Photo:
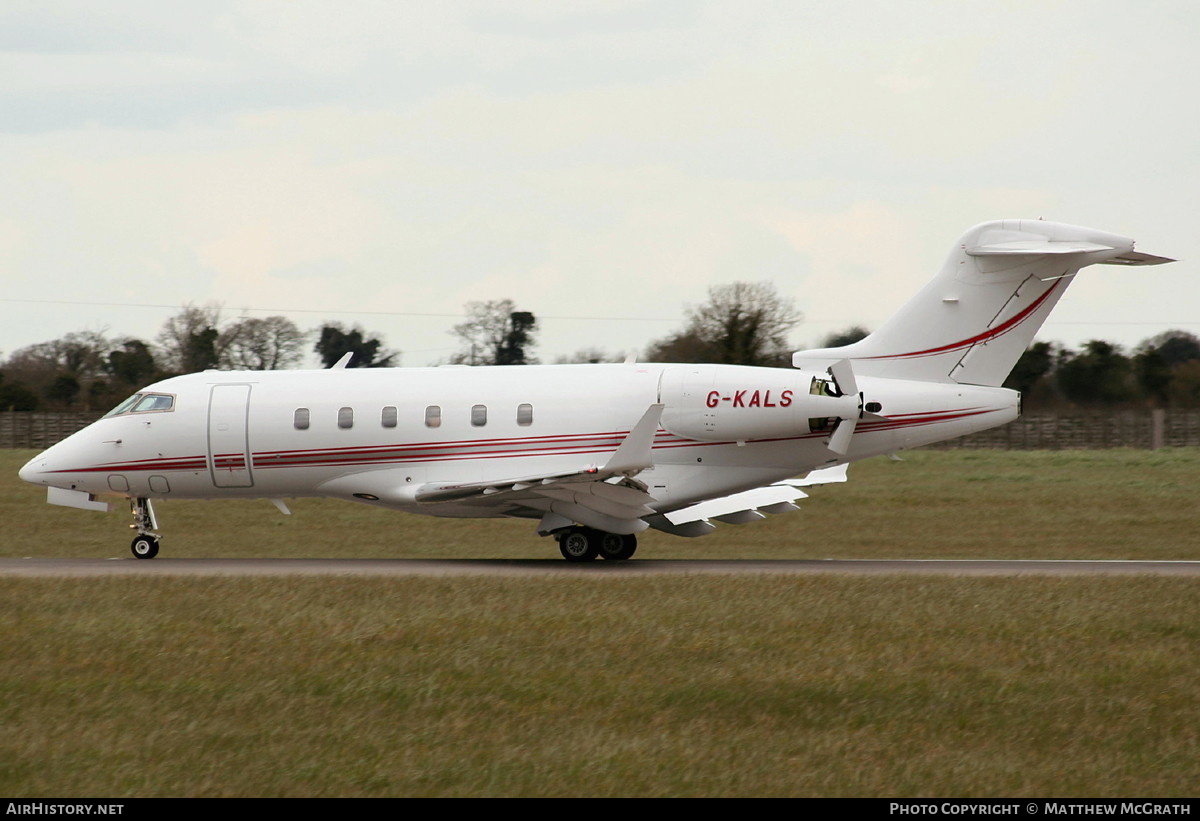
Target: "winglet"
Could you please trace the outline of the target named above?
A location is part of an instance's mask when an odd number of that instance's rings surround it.
[[[347,352],[334,364],[329,369],[346,369],[354,356],[354,352]]]
[[[658,429],[664,404],[651,404],[601,470],[602,473],[631,475],[654,465],[651,448]]]

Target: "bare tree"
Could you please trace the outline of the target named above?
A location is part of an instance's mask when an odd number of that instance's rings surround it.
[[[218,345],[221,335],[218,329],[220,322],[221,306],[211,303],[202,307],[187,305],[177,314],[166,321],[156,338],[158,344],[156,358],[163,368],[173,373],[190,373],[218,367],[222,350]],[[232,340],[227,336],[222,343],[228,345]]]
[[[14,352],[5,363],[4,370],[13,383],[20,383],[54,407],[62,408],[79,407],[90,410],[92,400],[103,401],[101,395],[106,387],[104,379],[106,356],[111,344],[101,331],[71,332],[57,339],[24,347]]]
[[[24,347],[13,353],[8,360],[9,368],[26,367],[33,369],[46,368],[73,374],[84,379],[97,376],[103,371],[104,357],[110,343],[101,331],[71,332],[60,338]]]
[[[456,364],[489,365],[511,365],[534,364],[537,360],[527,352],[534,344],[534,335],[537,329],[537,320],[531,312],[517,311],[511,299],[481,302],[470,302],[465,305],[467,320],[451,329],[451,333],[460,338],[465,345],[465,349],[454,355],[450,361]]]
[[[762,366],[785,365],[788,361],[787,335],[803,318],[792,300],[781,297],[770,283],[735,282],[731,284],[710,288],[708,301],[702,305],[689,308],[687,324],[683,330],[652,344],[647,353],[648,361],[705,362]]]
[[[300,330],[295,323],[283,316],[271,316],[263,318],[244,318],[228,325],[218,335],[217,346],[221,351],[220,364],[224,367],[248,370],[274,370],[293,367],[302,361],[308,334]]]

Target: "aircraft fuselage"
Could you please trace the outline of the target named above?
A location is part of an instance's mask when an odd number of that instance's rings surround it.
[[[248,372],[212,371],[171,378],[146,387],[139,395],[170,397],[170,410],[128,411],[102,419],[32,459],[20,473],[27,481],[102,496],[108,494],[156,499],[334,497],[440,516],[529,516],[528,512],[449,503],[429,505],[416,501],[416,489],[433,484],[484,482],[569,472],[603,464],[651,404],[663,404],[662,423],[653,441],[653,467],[638,473],[660,513],[825,467],[926,444],[1003,424],[1017,417],[1018,394],[1006,389],[876,378],[858,379],[861,396],[828,396],[828,372],[710,365],[621,364],[544,366]],[[826,445],[837,422],[878,404],[878,412],[863,417],[845,454],[831,452]]]

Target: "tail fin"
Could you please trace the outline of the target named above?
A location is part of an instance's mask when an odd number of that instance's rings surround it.
[[[823,367],[841,359],[854,359],[854,371],[862,375],[992,386],[1003,382],[1079,269],[1094,264],[1152,265],[1175,261],[1134,251],[1132,239],[1087,228],[1038,220],[1007,220],[983,223],[968,230],[957,242],[939,273],[899,311],[870,336],[848,346],[796,352],[793,365]]]

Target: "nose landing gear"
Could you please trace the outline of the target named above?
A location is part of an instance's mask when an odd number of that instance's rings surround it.
[[[131,551],[136,559],[152,559],[159,553],[160,537],[155,532],[157,528],[157,522],[150,499],[138,497],[131,501],[131,513],[134,518],[134,523],[130,527],[137,530],[138,534],[131,543]]]

